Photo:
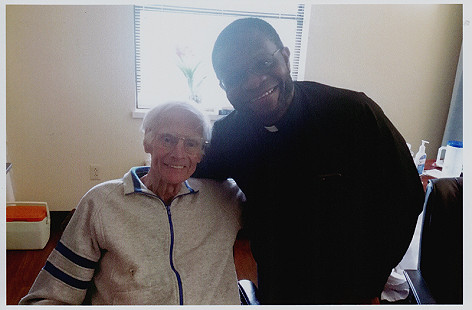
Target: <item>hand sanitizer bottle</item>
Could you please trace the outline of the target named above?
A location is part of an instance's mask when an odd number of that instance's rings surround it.
[[[415,164],[417,168],[417,170],[420,175],[423,173],[427,155],[426,156],[425,149],[425,143],[429,143],[428,141],[422,140],[422,143],[420,147],[419,146],[419,150],[414,159]]]

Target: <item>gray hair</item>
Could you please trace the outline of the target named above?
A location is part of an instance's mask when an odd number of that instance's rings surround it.
[[[166,114],[166,112],[173,110],[179,110],[185,112],[190,112],[199,122],[202,129],[202,136],[205,141],[210,141],[211,137],[211,125],[209,119],[198,108],[191,104],[187,102],[183,101],[173,101],[158,105],[147,112],[143,120],[142,124],[141,129],[144,134],[143,143],[145,145],[151,145],[156,136],[157,131],[163,120],[162,116]]]

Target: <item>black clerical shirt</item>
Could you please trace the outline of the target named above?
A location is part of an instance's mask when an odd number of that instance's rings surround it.
[[[215,123],[210,148],[197,168],[196,177],[233,178],[247,196],[247,204],[244,211],[244,222],[250,238],[252,251],[258,266],[259,298],[262,304],[321,304],[354,303],[379,296],[391,271],[401,260],[409,245],[424,198],[423,188],[409,151],[403,138],[378,105],[362,93],[332,87],[313,82],[295,82],[294,99],[284,117],[270,128],[266,128],[252,117],[236,111]]]

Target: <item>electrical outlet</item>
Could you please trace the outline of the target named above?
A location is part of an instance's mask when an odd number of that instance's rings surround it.
[[[98,165],[90,165],[90,179],[93,180],[100,180],[101,178],[101,167]]]

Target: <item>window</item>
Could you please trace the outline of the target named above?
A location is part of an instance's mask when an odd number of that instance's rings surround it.
[[[304,4],[286,4],[282,6],[273,8],[271,12],[256,8],[257,4],[236,8],[238,4],[234,3],[230,7],[223,3],[216,9],[214,3],[211,8],[174,6],[170,5],[135,6],[135,38],[136,60],[136,111],[145,111],[160,103],[170,100],[192,100],[210,115],[216,115],[232,109],[223,90],[219,86],[211,64],[211,52],[215,41],[221,30],[234,20],[245,17],[259,17],[269,22],[278,32],[284,44],[290,48],[292,75],[293,79],[298,80],[300,71],[304,14]]]

